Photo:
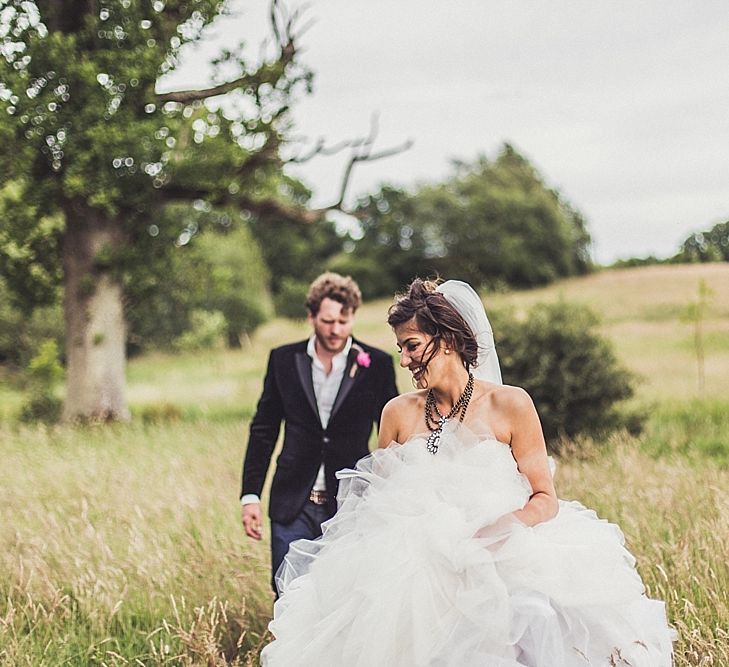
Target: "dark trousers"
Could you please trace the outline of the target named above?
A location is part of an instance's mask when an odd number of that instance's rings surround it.
[[[288,551],[290,543],[299,539],[307,539],[312,540],[322,535],[321,524],[329,518],[326,505],[318,505],[308,500],[301,511],[291,523],[285,524],[272,521],[271,527],[272,584],[274,592],[279,593],[275,583],[276,574],[283,561],[285,556]]]

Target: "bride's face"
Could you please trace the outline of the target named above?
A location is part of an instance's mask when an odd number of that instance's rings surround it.
[[[407,368],[412,374],[416,388],[423,389],[429,386],[428,379],[434,372],[440,350],[434,348],[433,337],[419,330],[414,319],[400,325],[396,326],[393,330],[396,336],[398,349],[400,353],[400,367]]]

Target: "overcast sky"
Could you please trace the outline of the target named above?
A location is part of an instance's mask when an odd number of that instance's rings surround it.
[[[473,160],[480,152],[493,157],[503,141],[510,141],[538,167],[548,184],[560,190],[588,219],[596,261],[608,262],[620,257],[673,254],[686,236],[729,218],[729,3],[725,0],[552,0],[548,2],[505,0],[312,0],[305,16],[316,21],[301,40],[304,61],[315,71],[315,92],[295,107],[296,130],[314,139],[323,135],[332,141],[366,134],[372,112],[380,115],[379,147],[385,148],[412,137],[415,146],[402,155],[358,167],[350,187],[350,200],[388,181],[404,186],[441,179],[449,173],[451,159]],[[221,48],[244,40],[256,46],[266,30],[267,1],[233,0],[232,14],[210,28],[205,45],[185,53],[184,64],[164,88],[204,85],[209,75],[205,63]],[[295,172],[315,190],[317,205],[336,199],[342,171],[342,159],[318,158]]]

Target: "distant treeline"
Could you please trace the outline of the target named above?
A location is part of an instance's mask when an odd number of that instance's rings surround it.
[[[658,258],[652,255],[641,258],[631,258],[616,261],[613,266],[617,268],[661,264],[674,264],[714,262],[729,261],[729,220],[717,224],[709,230],[694,233],[687,237],[681,245],[680,250],[673,256],[666,258]]]

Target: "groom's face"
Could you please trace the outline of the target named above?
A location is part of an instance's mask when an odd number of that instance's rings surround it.
[[[332,354],[336,354],[344,349],[348,338],[352,332],[354,321],[354,313],[349,309],[343,308],[343,304],[329,298],[324,298],[316,315],[309,315],[309,321],[313,327],[317,343],[321,350]]]

